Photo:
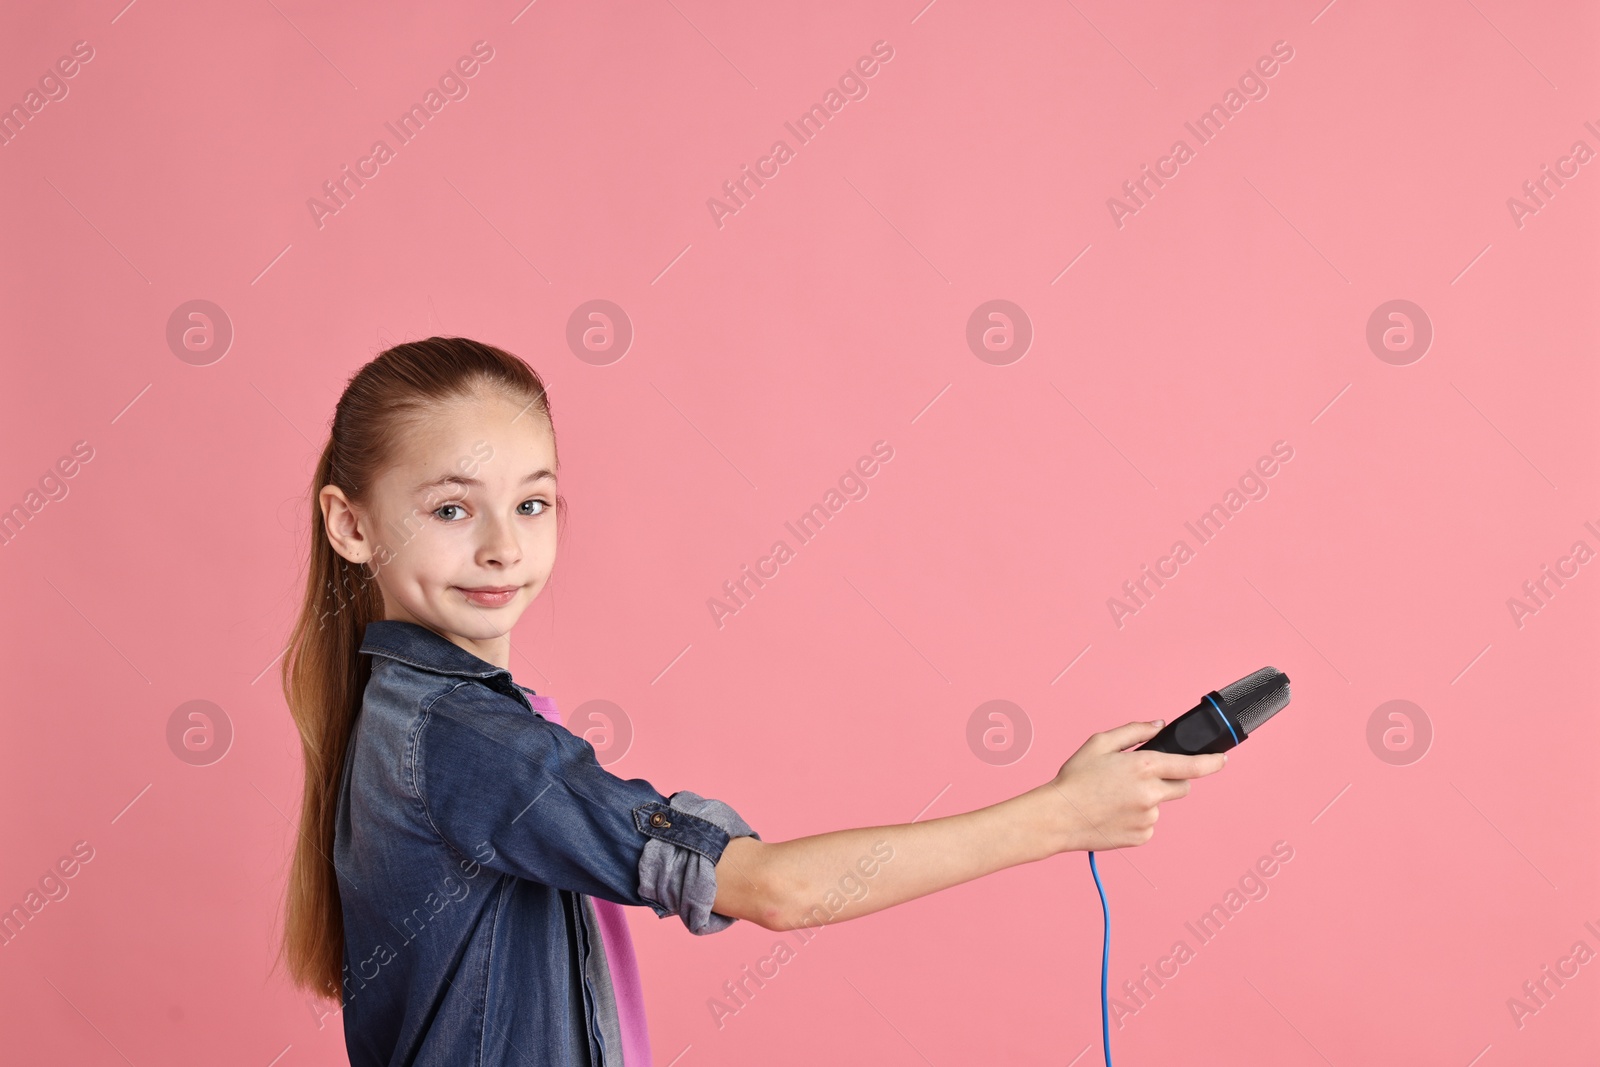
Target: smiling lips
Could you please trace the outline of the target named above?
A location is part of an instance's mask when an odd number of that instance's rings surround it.
[[[521,586],[503,586],[501,587],[457,587],[465,596],[469,602],[477,606],[490,608],[503,606],[511,602]]]

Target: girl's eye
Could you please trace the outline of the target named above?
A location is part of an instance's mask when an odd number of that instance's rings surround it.
[[[548,501],[537,498],[533,498],[523,502],[519,506],[519,513],[527,517],[535,517],[544,513],[549,507]],[[462,505],[458,503],[446,503],[435,509],[432,514],[446,522],[458,521],[456,519],[443,513],[450,509],[462,510]],[[532,505],[537,505],[539,510],[526,510]]]

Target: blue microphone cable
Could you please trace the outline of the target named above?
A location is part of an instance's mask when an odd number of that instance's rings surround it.
[[[1088,860],[1100,898],[1104,919],[1104,934],[1102,958],[1102,975],[1101,986],[1103,1047],[1106,1067],[1112,1067],[1109,1039],[1107,981],[1109,958],[1110,920],[1104,891],[1096,865],[1094,851],[1088,851]]]

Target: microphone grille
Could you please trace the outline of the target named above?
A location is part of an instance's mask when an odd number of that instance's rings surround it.
[[[1269,665],[1219,690],[1219,694],[1228,708],[1233,712],[1236,723],[1247,735],[1290,703],[1290,688],[1288,676]]]

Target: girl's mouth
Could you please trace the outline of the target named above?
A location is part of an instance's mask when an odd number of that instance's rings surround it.
[[[480,587],[474,588],[456,587],[466,598],[471,603],[477,606],[493,608],[503,606],[511,602],[521,587],[517,586],[508,586],[504,587]]]

